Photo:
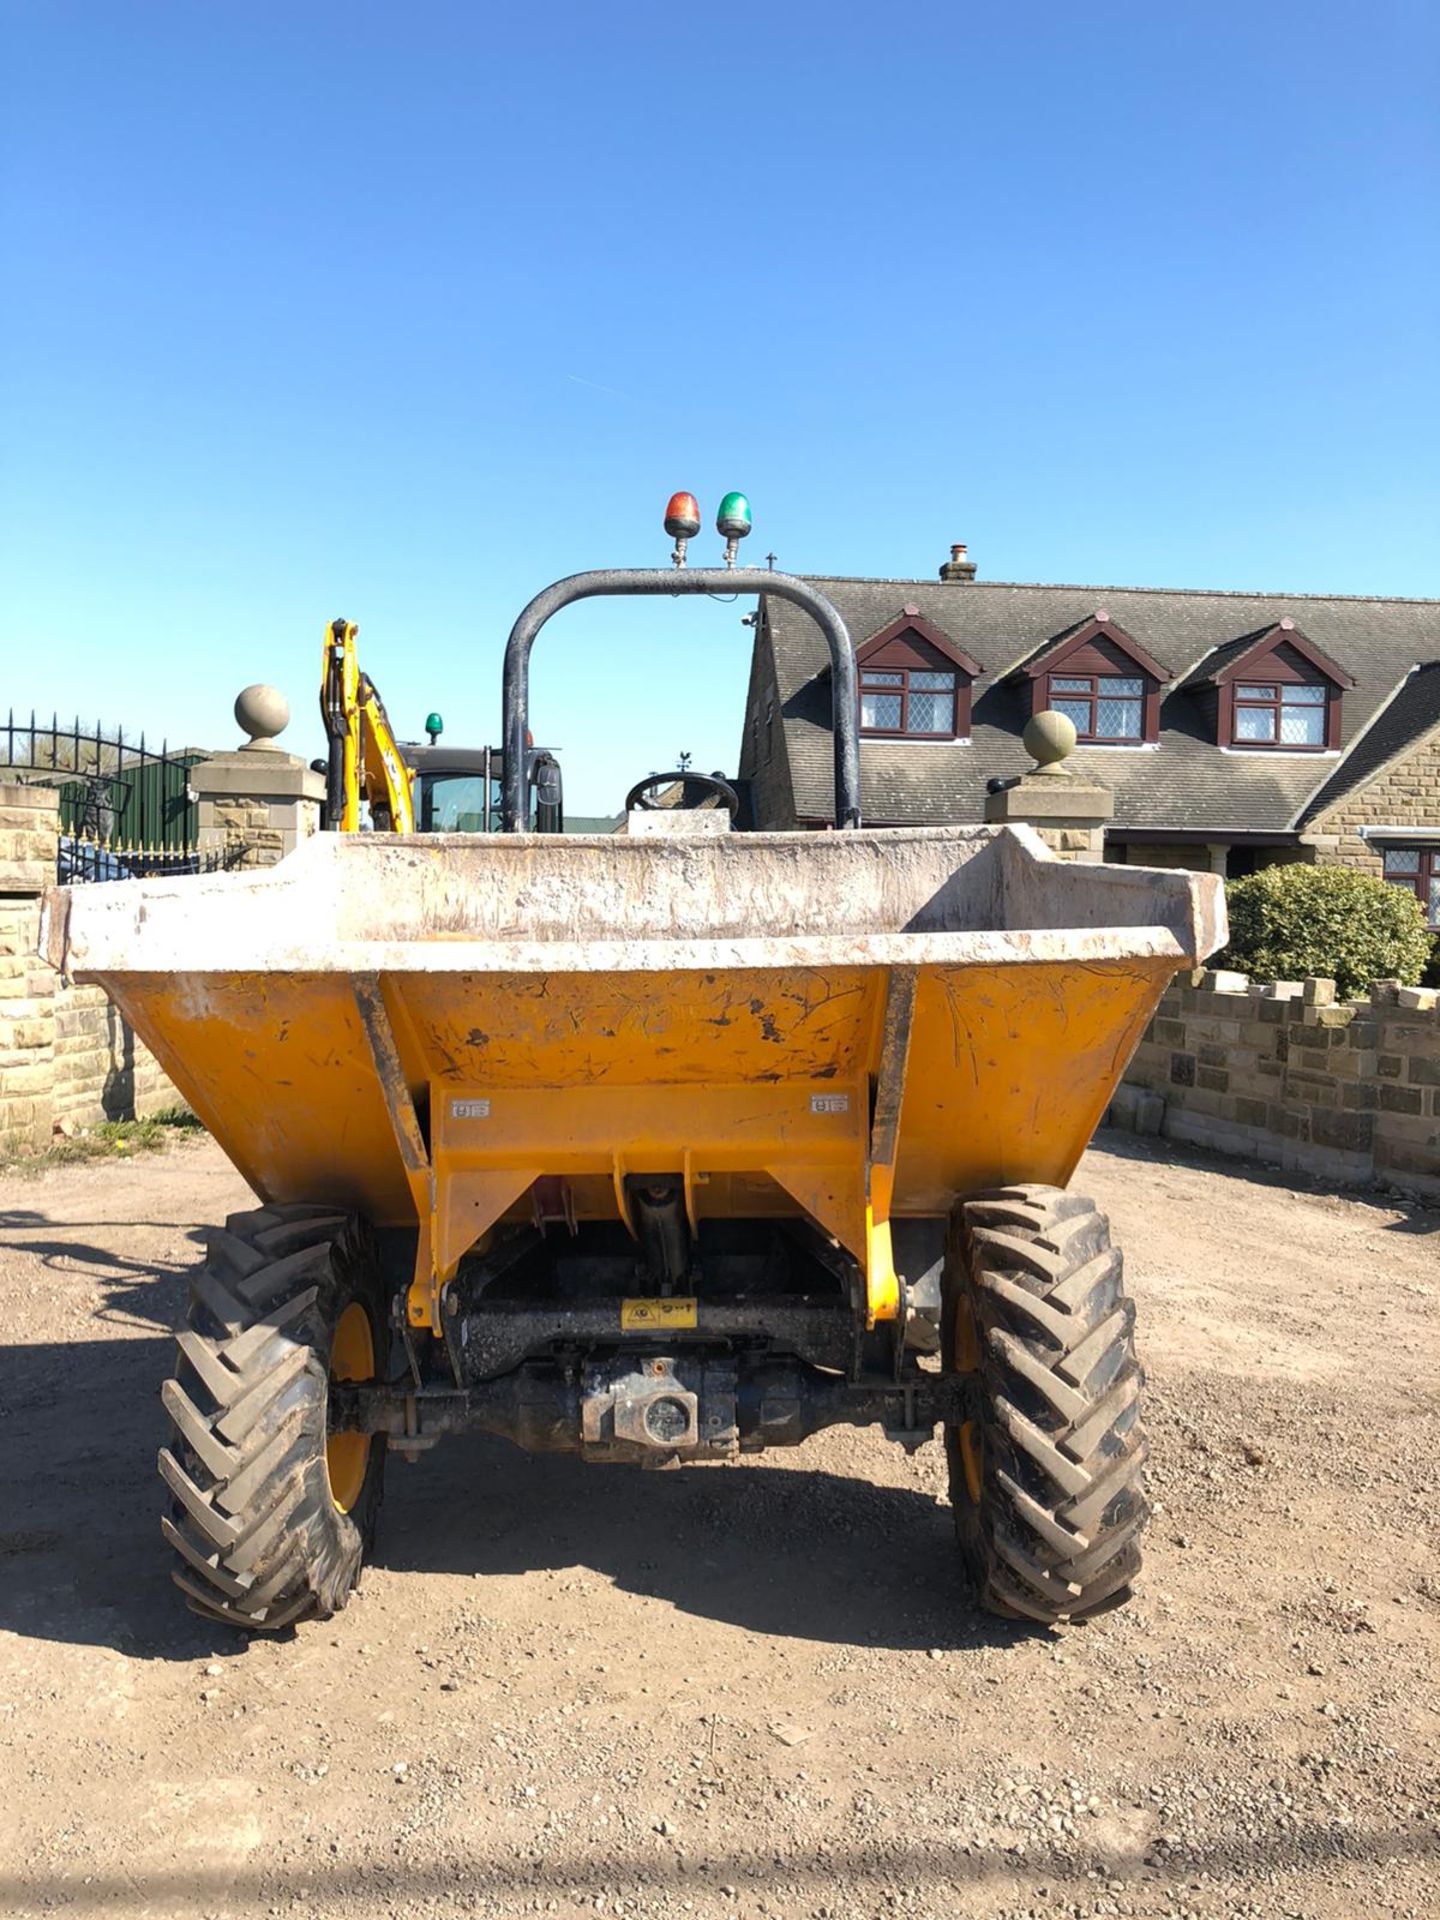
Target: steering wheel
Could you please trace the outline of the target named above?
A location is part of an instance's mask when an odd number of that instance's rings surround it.
[[[660,810],[658,799],[647,797],[657,790],[680,782],[706,790],[698,797],[716,796],[733,817],[738,812],[739,800],[734,788],[719,775],[705,775],[691,771],[678,770],[654,774],[636,783],[626,796],[625,810]],[[686,810],[696,810],[696,802],[689,800],[688,792],[681,806]]]

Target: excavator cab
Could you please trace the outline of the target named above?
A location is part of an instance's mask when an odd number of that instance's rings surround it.
[[[422,833],[488,833],[498,831],[503,797],[503,755],[496,748],[466,749],[405,744],[402,750],[411,769],[416,831]],[[549,751],[527,748],[528,825],[532,832],[563,831],[563,793],[559,763]]]
[[[416,830],[423,833],[481,833],[495,831],[501,799],[499,757],[488,748],[467,751],[430,746],[407,749],[414,772],[413,790],[416,804]]]

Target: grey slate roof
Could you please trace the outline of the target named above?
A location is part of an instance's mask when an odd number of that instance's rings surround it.
[[[1092,615],[1073,621],[1066,629],[1045,641],[1031,652],[1014,670],[1018,672],[1022,667],[1028,677],[1034,677],[1051,660],[1063,652],[1067,643],[1092,624]],[[1110,625],[1128,637],[1141,657],[1141,663],[1164,681],[1171,673],[1169,666],[1156,658],[1153,651],[1111,617]],[[1111,613],[1108,608],[1097,607],[1093,612]]]
[[[1186,689],[1211,683],[1213,676],[1249,649],[1274,627],[1272,622],[1254,632],[1239,636],[1227,643],[1217,646],[1204,656],[1178,684]]]
[[[1350,753],[1337,765],[1333,774],[1305,808],[1301,824],[1314,819],[1364,784],[1390,762],[1440,726],[1440,661],[1419,667],[1399,687],[1393,699],[1376,713],[1363,736],[1356,739]]]
[[[810,578],[839,607],[857,647],[910,604],[967,650],[985,669],[975,682],[970,745],[862,741],[862,806],[871,825],[980,821],[987,778],[1023,773],[1030,764],[1019,742],[1025,714],[1022,691],[1003,677],[1059,635],[1102,609],[1177,676],[1163,703],[1158,747],[1078,747],[1072,762],[1115,791],[1115,826],[1277,833],[1299,825],[1317,788],[1329,792],[1346,775],[1349,748],[1416,663],[1440,663],[1440,601],[1002,583]],[[1342,756],[1221,751],[1201,690],[1183,684],[1208,655],[1247,640],[1286,617],[1357,679],[1343,699]],[[770,636],[799,817],[827,820],[834,806],[828,656],[819,632],[799,608],[770,599],[758,634]],[[1440,690],[1440,672],[1427,674],[1396,703],[1407,708],[1412,692],[1430,702]]]
[[[1253,633],[1241,636],[1227,644],[1216,647],[1176,684],[1176,690],[1212,684],[1216,676],[1274,631],[1276,622],[1272,622]],[[1353,678],[1348,667],[1314,642],[1313,647],[1344,675]],[[1297,636],[1304,641],[1313,639],[1297,628]],[[1257,676],[1263,680],[1266,676],[1261,673]]]

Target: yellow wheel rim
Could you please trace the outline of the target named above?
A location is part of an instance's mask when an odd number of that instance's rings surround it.
[[[954,1323],[954,1366],[959,1373],[972,1373],[979,1370],[981,1363],[981,1353],[973,1306],[968,1299],[962,1299],[957,1306]]]
[[[336,1326],[330,1357],[329,1378],[342,1381],[367,1381],[375,1376],[374,1342],[368,1314],[360,1303],[353,1300],[343,1311]],[[370,1449],[370,1435],[360,1432],[343,1432],[330,1435],[326,1443],[326,1466],[332,1500],[338,1512],[349,1512],[360,1496],[364,1484]]]
[[[960,1426],[958,1438],[959,1448],[967,1489],[972,1503],[977,1506],[981,1503],[983,1481],[981,1447],[975,1421],[966,1421]]]

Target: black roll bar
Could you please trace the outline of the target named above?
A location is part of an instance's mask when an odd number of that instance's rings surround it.
[[[533,598],[514,623],[506,648],[503,671],[503,743],[502,832],[523,831],[531,649],[542,627],[559,610],[581,599],[607,596],[705,594],[716,595],[767,594],[793,602],[811,614],[827,640],[831,659],[834,750],[835,827],[850,830],[861,825],[856,665],[848,633],[840,613],[826,597],[800,578],[762,568],[656,569],[604,569],[582,573],[557,581]]]

